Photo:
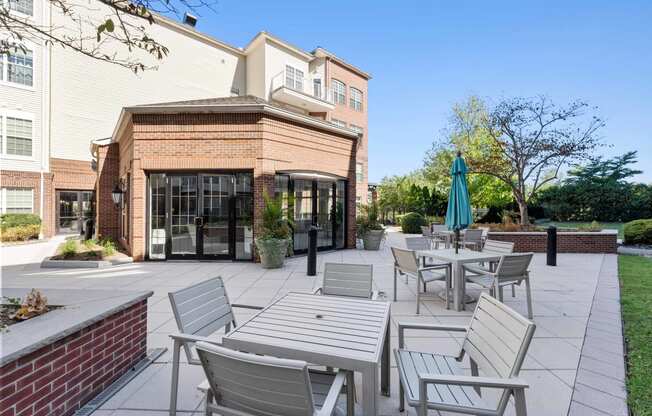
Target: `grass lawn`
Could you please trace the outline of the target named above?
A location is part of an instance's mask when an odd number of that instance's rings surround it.
[[[583,226],[588,226],[592,223],[588,222],[560,222],[550,221],[548,222],[537,222],[536,225],[545,227],[551,225],[553,225],[559,228],[580,228]],[[618,238],[624,239],[624,235],[623,231],[624,223],[619,223],[599,222],[600,226],[604,229],[613,229],[618,231]]]
[[[629,407],[635,416],[652,416],[652,258],[620,255],[619,260],[619,274],[621,282],[621,298],[625,335],[628,352],[628,374],[627,383]]]

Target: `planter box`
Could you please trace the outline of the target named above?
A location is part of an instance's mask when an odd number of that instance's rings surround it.
[[[598,232],[560,232],[558,229],[557,236],[557,249],[558,253],[617,253],[617,239],[618,235],[616,230],[605,230]],[[490,231],[488,234],[488,239],[503,241],[507,241],[515,243],[515,252],[546,252],[547,246],[547,232],[498,232]]]
[[[119,265],[133,263],[133,258],[131,257],[121,258],[113,260],[54,260],[50,257],[46,257],[41,264],[41,268],[104,268]]]
[[[71,415],[146,356],[147,322],[147,300],[154,292],[126,292],[86,290],[42,290],[50,304],[64,307],[26,321],[10,326],[8,331],[2,334],[2,353],[0,361],[0,408],[7,414],[44,414]],[[3,296],[24,296],[30,289],[3,289]]]

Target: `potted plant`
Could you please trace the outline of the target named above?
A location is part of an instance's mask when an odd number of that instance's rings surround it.
[[[264,193],[264,205],[261,216],[262,224],[259,234],[255,240],[255,244],[261,261],[262,268],[279,268],[283,266],[284,259],[288,251],[288,247],[291,240],[291,230],[289,221],[286,216],[280,198],[275,199]]]
[[[374,201],[371,205],[360,205],[360,213],[357,219],[357,236],[362,239],[364,250],[378,250],[382,241],[385,236],[385,229],[379,221],[378,218],[378,205]]]

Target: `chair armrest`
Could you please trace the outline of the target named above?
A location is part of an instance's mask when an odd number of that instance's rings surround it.
[[[380,291],[372,291],[370,300],[378,300],[384,297],[385,295],[385,293]]]
[[[231,304],[231,307],[234,308],[242,308],[246,309],[261,310],[265,308],[262,306],[251,305],[237,304]]]
[[[346,380],[347,370],[339,370],[336,375],[332,385],[329,390],[321,408],[318,415],[323,416],[330,416],[335,413],[337,401]]]
[[[201,341],[217,345],[221,345],[220,341],[206,337],[187,334],[179,333],[171,334],[170,333],[169,337],[176,341],[184,343],[195,343]]]
[[[419,373],[418,375],[420,386],[423,384],[442,384],[449,385],[472,386],[491,388],[500,388],[523,389],[528,388],[529,384],[524,380],[517,378],[505,378],[483,377],[443,374]]]
[[[443,264],[439,264],[430,266],[421,267],[420,266],[419,271],[425,271],[442,269],[446,269],[450,267],[450,263],[441,263]]]
[[[403,349],[404,345],[404,331],[407,329],[431,330],[438,331],[468,332],[468,326],[452,325],[433,324],[411,323],[398,323],[399,348]]]
[[[463,267],[464,270],[467,271],[477,274],[484,275],[488,275],[493,277],[496,274],[489,270],[480,267],[467,264],[464,264]]]

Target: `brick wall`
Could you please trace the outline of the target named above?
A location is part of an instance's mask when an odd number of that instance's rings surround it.
[[[102,194],[109,196],[119,177],[124,178],[130,173],[130,234],[126,244],[135,260],[142,260],[145,254],[146,232],[146,172],[153,171],[247,170],[254,173],[254,236],[259,228],[260,211],[262,207],[262,195],[265,190],[272,195],[274,190],[274,175],[279,171],[312,171],[332,174],[349,179],[349,247],[355,247],[355,176],[356,140],[286,120],[261,114],[146,114],[134,115],[132,127],[120,137],[119,167],[106,168],[101,156],[98,165]],[[109,216],[100,214],[100,195],[98,195],[98,218],[101,232],[110,232],[102,223]],[[112,206],[104,206],[104,213],[110,213]],[[117,212],[112,216],[119,218]]]
[[[71,415],[82,406],[128,370],[146,355],[147,311],[147,300],[143,300],[127,309],[117,312],[98,322],[6,365],[0,369],[0,416],[39,415]]]
[[[42,234],[46,237],[51,237],[55,231],[54,206],[49,202],[54,198],[52,182],[52,175],[49,173],[43,173],[44,187],[44,211],[41,215],[40,208],[41,180],[41,174],[36,172],[0,170],[0,183],[2,187],[11,188],[29,188],[33,190],[33,213],[42,217]]]
[[[98,235],[103,236],[111,237],[117,241],[120,236],[120,212],[113,202],[111,194],[118,182],[119,160],[118,156],[119,150],[119,143],[98,147],[98,154],[97,169],[98,175],[96,181],[96,231]]]
[[[557,232],[557,251],[560,253],[617,253],[617,234],[609,232]],[[547,233],[543,232],[515,233],[505,232],[489,232],[488,238],[494,240],[515,242],[515,252],[546,252],[547,248]]]

